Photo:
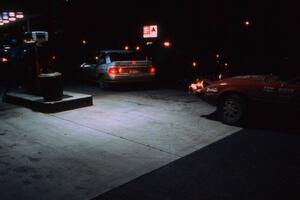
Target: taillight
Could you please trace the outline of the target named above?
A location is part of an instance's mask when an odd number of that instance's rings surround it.
[[[149,70],[151,74],[155,74],[156,69],[154,69],[156,68],[152,66],[151,68],[150,66],[150,70]]]
[[[119,72],[119,68],[115,67],[110,68],[108,70],[108,74],[112,76],[117,75]]]

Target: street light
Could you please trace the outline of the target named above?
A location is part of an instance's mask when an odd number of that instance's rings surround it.
[[[163,44],[165,48],[170,48],[171,44],[169,41],[165,41]]]
[[[192,64],[193,67],[197,67],[197,62],[194,61]]]
[[[130,49],[128,48],[130,47],[126,46],[123,48],[127,51]]]
[[[249,20],[245,20],[244,22],[244,26],[248,27],[251,26],[251,21]]]

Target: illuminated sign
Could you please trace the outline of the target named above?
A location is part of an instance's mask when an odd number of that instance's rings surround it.
[[[158,29],[157,25],[152,25],[148,26],[144,26],[143,29],[143,38],[157,38],[158,36]]]

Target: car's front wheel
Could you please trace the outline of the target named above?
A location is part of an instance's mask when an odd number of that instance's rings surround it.
[[[232,95],[227,95],[222,98],[218,106],[218,111],[220,115],[220,117],[223,123],[229,124],[232,125],[237,125],[241,123],[244,115],[244,108],[243,99],[240,95],[234,94],[230,94]]]

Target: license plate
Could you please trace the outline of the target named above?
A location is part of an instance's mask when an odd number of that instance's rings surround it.
[[[140,73],[139,70],[133,69],[131,69],[130,72],[132,74],[136,74]]]

